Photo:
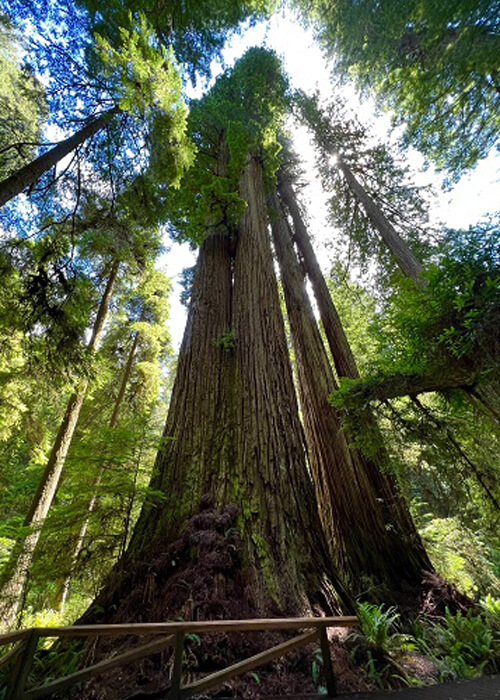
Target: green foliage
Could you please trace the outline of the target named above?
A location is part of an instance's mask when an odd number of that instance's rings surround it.
[[[489,626],[492,630],[497,641],[500,640],[500,598],[495,598],[489,593],[481,602],[483,610],[483,615]]]
[[[89,11],[94,28],[115,46],[120,42],[120,28],[129,28],[129,23],[135,20],[139,11],[150,17],[154,17],[154,29],[158,41],[166,47],[172,47],[176,57],[194,83],[200,74],[206,77],[211,76],[211,60],[220,57],[222,47],[231,31],[237,31],[240,24],[246,20],[252,21],[269,15],[277,4],[275,0],[205,0],[187,3],[182,0],[171,0],[166,6],[153,0],[110,0],[103,6],[100,0],[77,0]]]
[[[236,348],[237,338],[235,330],[231,329],[223,334],[217,343],[223,349],[225,353],[229,354],[233,354]]]
[[[18,57],[18,40],[9,26],[2,21],[0,16],[0,179],[3,179],[30,160],[40,139],[41,124],[47,118],[47,108],[42,85],[27,67],[21,66]]]
[[[359,622],[360,632],[354,632],[349,636],[354,640],[362,637],[368,644],[371,650],[382,655],[389,656],[415,648],[411,636],[395,631],[394,627],[400,616],[395,607],[380,606],[368,603],[360,603],[357,608],[357,615]]]
[[[252,48],[215,82],[214,86],[202,99],[192,102],[189,118],[189,132],[197,149],[196,161],[183,180],[181,190],[168,193],[168,207],[172,231],[179,237],[199,244],[209,231],[223,225],[233,228],[245,211],[246,204],[238,194],[240,175],[250,155],[262,158],[267,178],[272,178],[279,164],[277,156],[280,148],[278,137],[288,103],[288,84],[279,60],[273,52],[259,48]]]
[[[424,288],[415,286],[410,280],[401,280],[397,291],[393,293],[373,325],[372,331],[379,344],[378,358],[372,370],[373,385],[381,383],[383,377],[410,377],[441,375],[445,377],[463,372],[486,373],[495,369],[498,356],[500,319],[500,280],[497,253],[499,240],[497,227],[492,225],[480,225],[466,232],[449,232],[442,246],[439,264],[428,266],[425,276],[427,283]],[[360,396],[370,396],[370,379],[365,383],[359,382]],[[354,385],[346,386],[344,391],[354,399]]]
[[[368,291],[350,280],[347,268],[340,263],[334,264],[326,281],[333,301],[340,318],[360,373],[363,374],[365,369],[369,369],[377,358],[378,344],[375,336],[370,331],[370,323],[376,313],[376,298]]]
[[[255,672],[250,672],[249,675],[256,684],[260,685],[261,681],[259,675]]]
[[[493,572],[489,550],[479,533],[473,532],[459,521],[457,517],[450,518],[433,518],[420,532],[428,553],[438,572],[442,575],[444,579],[456,585],[458,589],[470,596],[475,596],[486,591],[500,589],[500,581]]]
[[[325,0],[318,0],[313,3],[297,2],[307,11],[312,12],[324,44],[338,57],[338,70],[345,75],[354,76],[361,88],[376,90],[383,102],[394,110],[398,122],[405,124],[407,140],[429,155],[439,167],[450,169],[456,177],[487,154],[496,141],[499,128],[498,98],[499,42],[498,3],[494,0],[482,0],[472,3],[468,0],[458,0],[453,3],[439,3],[432,0],[413,0],[404,3],[397,0],[383,0],[375,4],[369,0],[340,0],[333,5]]]
[[[400,616],[395,607],[388,607],[359,602],[357,609],[357,615],[359,622],[360,632],[353,632],[348,635],[347,640],[348,644],[354,644],[354,648],[351,654],[363,667],[368,676],[379,685],[383,686],[386,682],[410,684],[414,681],[397,661],[397,657],[416,648],[413,637],[395,630]]]
[[[154,267],[151,260],[142,260],[138,271],[135,256],[126,252],[125,231],[117,231],[113,244],[126,259],[112,305],[113,313],[99,352],[92,362],[89,389],[66,463],[66,476],[59,488],[58,498],[44,526],[39,555],[32,568],[25,623],[36,624],[39,616],[48,620],[61,582],[67,576],[71,553],[92,497],[97,494],[97,505],[88,526],[88,536],[81,560],[74,572],[75,582],[67,614],[77,615],[75,602],[82,601],[80,613],[94,595],[96,584],[108,570],[129,539],[132,525],[146,495],[148,478],[157,447],[161,416],[157,413],[164,374],[158,363],[170,353],[169,337],[165,324],[169,309],[170,281]],[[32,359],[22,345],[23,372],[9,377],[6,386],[18,391],[23,402],[15,421],[3,422],[4,440],[0,447],[3,468],[1,477],[2,495],[0,502],[2,548],[0,557],[5,558],[15,541],[23,535],[22,522],[51,448],[71,387],[61,381],[55,384],[55,371],[49,372],[42,365],[28,366]],[[110,430],[109,422],[134,341],[137,340],[132,369],[121,403],[118,426]],[[109,249],[95,233],[89,233],[81,238],[86,247],[85,258],[97,265],[100,256]],[[54,368],[60,372],[69,369],[60,354]],[[99,487],[95,485],[96,477],[104,464],[105,472]],[[43,347],[43,334],[37,338]],[[100,292],[91,286],[92,295]],[[61,538],[67,545],[61,549]],[[86,273],[92,269],[87,263]]]
[[[339,96],[325,103],[321,101],[318,94],[310,96],[298,92],[294,96],[294,105],[298,118],[311,132],[316,149],[318,167],[324,190],[329,193],[328,211],[329,219],[334,227],[341,230],[343,234],[330,244],[335,250],[336,255],[360,265],[364,274],[373,274],[374,259],[379,263],[375,283],[382,287],[386,286],[390,278],[386,272],[395,270],[395,263],[378,231],[357,199],[341,170],[341,162],[347,166],[366,192],[420,260],[428,258],[432,251],[431,240],[432,233],[428,221],[428,191],[413,185],[413,175],[405,159],[386,143],[381,143],[368,126],[361,123]]]
[[[142,13],[135,23],[130,13],[128,23],[133,29],[120,28],[119,48],[115,48],[108,40],[96,35],[96,48],[105,68],[105,72],[114,82],[119,106],[125,111],[150,123],[149,138],[151,152],[150,175],[163,184],[177,186],[184,171],[193,162],[193,148],[186,136],[188,109],[182,97],[182,81],[172,48],[167,49],[158,44],[154,30]]]
[[[465,615],[461,613],[454,615],[447,610],[444,619],[440,622],[430,622],[421,626],[418,642],[421,649],[436,661],[440,672],[441,680],[460,678],[473,678],[479,676],[487,667],[491,670],[497,669],[500,661],[500,637],[492,629],[487,619],[483,616],[470,611]]]
[[[119,105],[123,110],[143,116],[153,107],[168,113],[180,100],[181,80],[176,67],[172,51],[156,45],[155,35],[145,16],[140,13],[136,28],[130,30],[120,27],[120,40],[118,49],[113,47],[107,39],[96,34],[96,49],[108,74],[116,79],[116,89],[120,92]],[[131,15],[128,24],[134,25]]]
[[[322,679],[324,663],[322,652],[320,648],[314,650],[312,658],[312,667],[311,665],[312,678],[315,685],[318,693],[325,694],[327,693],[327,688],[321,683]]]

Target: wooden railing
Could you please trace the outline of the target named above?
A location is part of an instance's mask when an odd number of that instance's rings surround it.
[[[192,622],[141,623],[39,628],[33,628],[0,635],[0,646],[13,645],[12,649],[0,658],[0,667],[11,665],[7,696],[7,700],[30,700],[45,697],[87,680],[118,666],[138,660],[173,646],[173,660],[170,691],[165,697],[170,700],[188,698],[218,685],[243,673],[248,672],[277,658],[292,650],[297,649],[317,640],[322,652],[324,674],[329,697],[337,696],[335,679],[326,631],[328,627],[354,627],[357,623],[357,617],[342,617],[263,619]],[[274,647],[186,685],[182,685],[182,667],[185,635],[194,633],[248,631],[266,631],[270,630],[309,630]],[[45,638],[120,636],[121,635],[152,635],[157,639],[46,684],[26,689],[27,682],[39,640]]]

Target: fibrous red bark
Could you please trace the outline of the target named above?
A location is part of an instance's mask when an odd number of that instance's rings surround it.
[[[284,293],[297,362],[301,402],[312,470],[314,476],[323,524],[332,544],[332,555],[337,557],[340,566],[349,576],[353,587],[360,587],[365,576],[390,587],[391,591],[399,591],[407,584],[418,588],[422,581],[424,572],[432,569],[417,532],[408,513],[404,513],[401,497],[387,475],[382,474],[375,463],[369,461],[352,445],[342,427],[340,414],[329,404],[329,396],[337,387],[306,291],[300,266],[294,250],[288,223],[281,212],[279,199],[275,196],[270,199],[273,211],[272,225],[276,251],[280,266]]]

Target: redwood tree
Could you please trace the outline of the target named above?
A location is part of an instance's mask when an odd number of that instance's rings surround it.
[[[329,397],[337,386],[309,301],[299,263],[293,247],[290,228],[282,212],[278,198],[274,195],[271,200],[275,214],[272,220],[273,234],[282,280],[289,321],[296,354],[301,402],[309,451],[323,524],[333,545],[332,554],[338,558],[340,566],[349,575],[352,587],[359,590],[367,584],[366,577],[389,587],[393,593],[408,584],[418,590],[427,571],[431,571],[432,567],[402,499],[389,475],[381,471],[381,465],[367,458],[356,448],[343,428],[340,414],[329,404]]]
[[[195,213],[185,226],[205,230],[194,277],[190,308],[161,449],[158,454],[151,484],[152,496],[139,518],[128,550],[111,575],[96,602],[85,615],[83,621],[103,621],[171,619],[180,616],[190,619],[301,614],[318,606],[325,611],[350,607],[349,598],[340,582],[321,527],[312,483],[306,464],[306,455],[280,305],[269,237],[264,190],[265,171],[274,164],[272,148],[265,148],[263,136],[280,125],[286,87],[276,56],[261,49],[251,49],[192,110],[191,117],[199,148],[198,162],[173,204],[181,228],[184,210]],[[215,663],[213,647],[198,654],[200,672]],[[230,645],[225,651],[226,663],[233,653]],[[198,201],[198,218],[192,200]],[[204,200],[196,196],[202,189]]]

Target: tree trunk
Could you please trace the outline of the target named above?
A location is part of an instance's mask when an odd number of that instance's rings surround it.
[[[298,615],[318,604],[327,611],[351,604],[339,580],[320,526],[313,486],[306,468],[304,446],[268,234],[260,161],[251,158],[242,176],[240,194],[249,204],[237,231],[236,251],[233,259],[231,237],[223,226],[210,233],[202,243],[195,273],[189,314],[161,450],[157,457],[151,488],[164,496],[144,506],[127,552],[111,574],[103,591],[82,619],[86,622],[132,620],[236,618],[272,615]],[[230,639],[223,650],[226,664],[231,661],[232,648]],[[213,658],[214,649],[209,648],[206,657]]]
[[[289,181],[284,174],[280,172],[278,185],[280,194],[292,217],[294,228],[294,239],[303,258],[308,275],[311,281],[323,324],[330,349],[339,377],[345,376],[353,379],[360,378],[356,362],[314,251],[294,193]],[[357,405],[355,412],[349,415],[349,422],[352,428],[349,443],[354,442],[356,436],[361,436],[365,443],[362,458],[365,471],[378,500],[388,510],[387,519],[396,521],[409,542],[420,542],[419,537],[407,506],[394,479],[388,469],[389,459],[375,418],[367,405]],[[426,556],[423,560],[429,570],[432,568]],[[365,444],[369,442],[369,450]]]
[[[423,271],[423,267],[419,260],[416,258],[405,241],[401,238],[380,208],[370,196],[356,178],[345,162],[339,158],[338,163],[338,167],[342,172],[350,188],[356,198],[364,208],[367,215],[394,257],[398,265],[404,274],[414,280],[417,284],[422,285],[423,280],[420,276]]]
[[[329,403],[329,396],[337,387],[306,291],[299,263],[295,254],[288,225],[283,215],[272,220],[274,241],[281,272],[286,304],[297,361],[300,394],[312,471],[314,475],[323,524],[332,544],[332,554],[337,556],[339,564],[349,577],[354,588],[361,592],[370,578],[389,587],[391,591],[399,591],[406,585],[420,587],[425,571],[433,570],[415,528],[408,528],[408,519],[401,519],[395,509],[390,507],[380,489],[384,480],[382,474],[378,478],[378,490],[374,488],[371,471],[375,468],[353,446],[349,447],[338,413]],[[280,206],[275,195],[270,206],[279,213]]]
[[[81,552],[85,541],[90,519],[95,507],[97,500],[97,490],[98,490],[105,472],[105,466],[102,466],[99,470],[93,485],[94,492],[88,504],[84,521],[81,526],[71,558],[71,564],[67,575],[64,580],[60,585],[57,592],[54,604],[56,610],[62,611],[66,602],[69,592],[72,578]],[[118,418],[125,394],[126,389],[131,375],[136,352],[139,341],[139,332],[136,331],[123,373],[118,394],[114,404],[113,411],[109,424],[109,428],[112,429],[117,425]]]
[[[286,174],[280,172],[278,178],[278,191],[292,218],[294,233],[293,237],[302,256],[306,270],[312,285],[326,337],[338,376],[354,379],[360,378],[356,362],[314,251],[294,193]],[[370,458],[363,454],[363,459],[371,484],[378,496],[392,512],[392,517],[401,524],[406,523],[406,530],[410,539],[414,539],[416,535],[415,528],[407,507],[394,480],[390,476],[387,470],[389,458],[384,446],[377,423],[365,401],[355,406],[355,413],[350,415],[349,420],[357,425],[351,437],[360,436],[370,443]]]
[[[109,123],[115,114],[121,111],[119,107],[115,106],[89,123],[73,135],[62,141],[42,155],[19,169],[7,178],[0,182],[0,207],[19,194],[29,186],[33,184],[48,170]]]
[[[453,372],[447,368],[443,368],[442,372],[429,375],[417,375],[399,374],[383,377],[379,380],[373,379],[358,382],[349,387],[343,394],[346,407],[355,409],[364,406],[371,401],[384,401],[405,396],[415,396],[422,393],[435,392],[444,392],[456,389],[462,389],[466,392],[472,394],[477,380],[477,372],[465,369],[455,368]]]
[[[291,185],[285,174],[280,173],[278,180],[279,194],[290,212],[294,226],[295,240],[302,256],[305,268],[311,282],[318,307],[322,324],[330,349],[338,376],[343,377],[358,378],[359,375],[355,360],[341,322],[315,254],[294,193]]]
[[[61,424],[44,471],[23,524],[29,531],[19,544],[15,546],[2,578],[2,606],[0,613],[2,624],[6,627],[12,626],[15,622],[29,570],[45,519],[55,496],[68,451],[70,447],[89,381],[84,378],[70,398]],[[95,321],[88,349],[92,354],[96,352],[102,333],[114,285],[118,274],[119,262],[114,261]]]
[[[255,490],[248,502],[260,511],[261,536],[267,541],[275,581],[283,590],[282,597],[288,597],[295,588],[293,612],[301,609],[299,602],[306,593],[311,605],[322,573],[333,573],[326,568],[328,560],[321,535],[312,485],[306,475],[303,440],[277,287],[267,226],[267,214],[262,181],[262,167],[254,158],[245,171],[240,194],[249,206],[241,224],[235,262],[234,299],[234,326],[237,348],[236,384],[239,388],[238,405],[238,461],[243,474],[250,478]],[[269,596],[269,583],[264,587],[264,594]]]

